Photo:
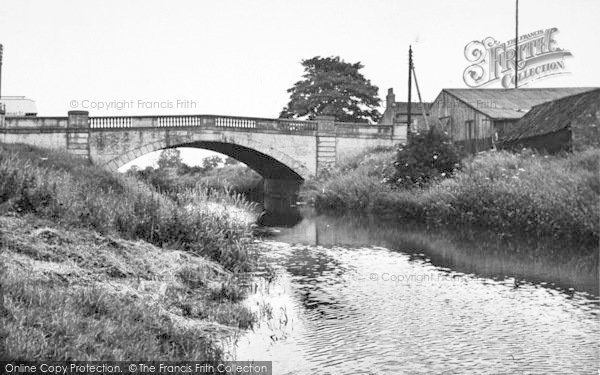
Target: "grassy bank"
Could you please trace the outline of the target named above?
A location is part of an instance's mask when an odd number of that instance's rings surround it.
[[[387,218],[403,220],[414,220],[433,224],[482,226],[505,232],[516,232],[555,237],[562,237],[592,243],[597,242],[600,234],[600,179],[599,174],[600,150],[589,150],[564,157],[538,155],[531,153],[512,154],[505,152],[489,152],[465,160],[462,170],[452,178],[436,182],[424,188],[400,189],[389,183],[388,179],[393,173],[394,152],[390,151],[366,153],[346,162],[336,171],[307,184],[304,196],[319,209],[350,210],[370,213]]]
[[[216,192],[224,192],[230,195],[242,195],[248,200],[255,202],[261,202],[263,195],[263,179],[259,174],[243,164],[237,164],[235,165],[229,165],[204,171],[195,171],[189,168],[166,168],[148,169],[140,171],[136,171],[129,174],[142,180],[164,193],[170,195],[175,192],[192,189],[200,187]]]
[[[220,191],[229,191],[237,194],[241,194],[249,200],[256,202],[262,202],[263,196],[263,179],[258,173],[246,166],[238,164],[238,165],[225,166],[221,168],[211,170],[207,175],[200,179],[200,183],[210,189]]]
[[[219,359],[225,356],[221,341],[239,329],[251,326],[255,318],[240,302],[243,292],[236,280],[236,272],[253,269],[256,259],[250,225],[254,218],[244,200],[204,189],[181,191],[171,197],[166,197],[147,185],[133,178],[107,172],[71,156],[26,146],[0,145],[0,281],[4,296],[0,314],[1,326],[7,335],[3,356],[10,359],[31,360],[52,359],[56,360],[195,359],[202,360]]]

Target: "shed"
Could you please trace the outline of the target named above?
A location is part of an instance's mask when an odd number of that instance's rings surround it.
[[[443,89],[431,106],[430,113],[430,120],[448,133],[455,142],[464,146],[468,152],[477,152],[495,147],[496,143],[503,140],[507,131],[533,107],[542,103],[596,89],[594,87],[580,88],[530,88],[508,89]]]
[[[500,147],[507,149],[519,149],[525,147],[552,153],[563,151],[579,150],[589,147],[600,147],[600,88],[594,90],[558,99],[535,106],[512,127],[505,135]]]

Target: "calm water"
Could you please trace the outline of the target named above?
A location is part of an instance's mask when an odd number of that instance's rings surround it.
[[[598,297],[598,255],[576,256],[571,248],[567,253],[559,243],[551,245],[487,235],[483,233],[456,233],[386,224],[368,218],[316,216],[308,212],[303,220],[293,228],[279,228],[274,235],[265,240],[268,250],[265,255],[276,268],[277,278],[271,283],[254,279],[255,291],[246,302],[264,317],[255,330],[243,335],[237,343],[236,355],[239,360],[272,360],[275,374],[452,374],[475,373],[506,374],[598,374],[600,342],[600,301]]]

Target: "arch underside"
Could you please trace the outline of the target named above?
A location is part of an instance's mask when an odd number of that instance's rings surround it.
[[[301,180],[304,178],[288,166],[272,157],[252,149],[239,145],[228,143],[205,141],[200,141],[172,147],[188,147],[199,148],[218,152],[233,158],[247,165],[265,178],[274,179]]]
[[[288,155],[273,148],[258,143],[245,145],[219,141],[205,141],[186,138],[182,139],[171,139],[168,145],[163,141],[158,141],[130,151],[125,154],[106,163],[109,169],[115,170],[123,165],[148,153],[163,149],[180,147],[199,148],[218,152],[233,158],[247,165],[258,173],[264,178],[271,179],[298,180],[305,180],[311,175],[310,171],[303,165]]]

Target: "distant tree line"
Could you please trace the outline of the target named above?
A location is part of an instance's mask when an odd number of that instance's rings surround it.
[[[150,166],[140,170],[136,167],[131,168],[128,173],[148,183],[164,193],[172,193],[194,187],[200,184],[210,189],[227,190],[233,193],[242,193],[252,200],[260,200],[262,192],[262,177],[248,167],[231,157],[223,158],[217,155],[204,158],[201,165],[191,166],[182,161],[180,149],[165,149],[160,154],[156,167]]]

